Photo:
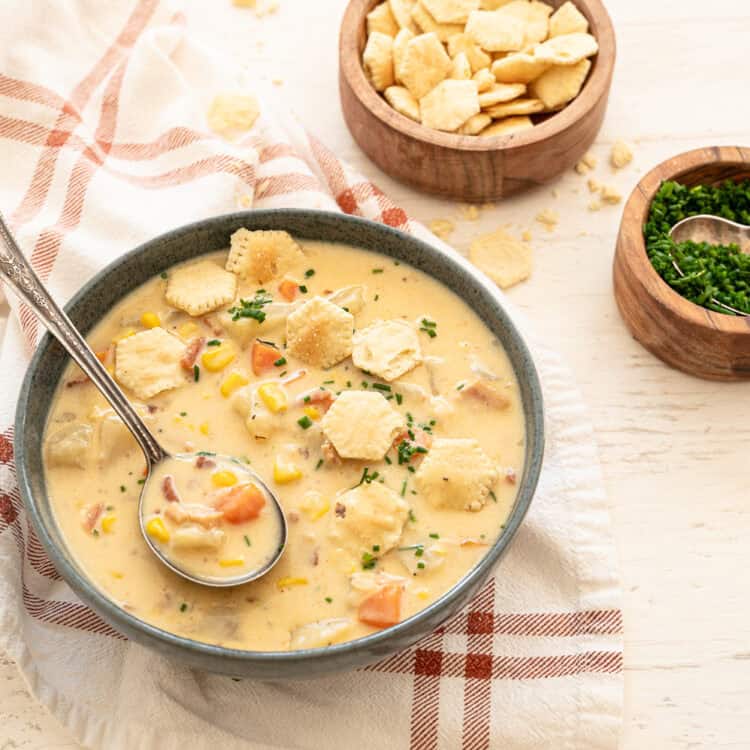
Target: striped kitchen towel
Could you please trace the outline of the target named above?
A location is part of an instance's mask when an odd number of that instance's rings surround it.
[[[526,330],[544,384],[549,445],[539,491],[523,527],[496,574],[468,608],[416,646],[364,670],[305,682],[258,683],[191,671],[125,640],[78,600],[48,561],[20,503],[14,472],[12,421],[22,373],[41,331],[29,310],[13,301],[0,361],[0,645],[16,660],[32,691],[86,746],[116,750],[204,748],[417,748],[614,750],[618,742],[622,696],[622,629],[619,591],[611,530],[592,430],[571,376],[538,338]],[[4,2],[0,14],[0,154],[3,167],[0,202],[27,254],[58,300],[65,300],[94,272],[141,241],[183,223],[245,207],[302,207],[339,210],[381,221],[440,245],[438,240],[302,128],[262,86],[253,91],[262,103],[260,118],[245,136],[231,143],[208,131],[205,114],[214,95],[234,89],[227,67],[189,41],[179,5],[166,0]]]

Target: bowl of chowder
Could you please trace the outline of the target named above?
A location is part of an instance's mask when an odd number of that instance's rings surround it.
[[[21,495],[43,545],[61,575],[87,604],[125,636],[195,667],[232,675],[263,678],[297,678],[359,667],[412,644],[459,610],[488,578],[519,527],[535,491],[543,455],[543,406],[535,366],[494,285],[458,255],[444,252],[389,227],[345,215],[299,210],[245,212],[213,218],[166,233],[122,257],[91,280],[65,308],[166,449],[175,454],[200,453],[194,465],[149,482],[141,533],[137,508],[146,462],[132,437],[96,390],[47,335],[36,351],[22,388],[16,419],[15,451]],[[273,553],[280,522],[261,487],[246,480],[242,467],[250,466],[279,499],[286,520],[287,538],[280,560],[262,578],[240,586],[210,588],[187,581],[163,565],[148,547],[159,546],[196,574],[222,578],[257,565]]]

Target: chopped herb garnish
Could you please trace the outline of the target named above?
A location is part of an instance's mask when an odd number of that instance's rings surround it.
[[[166,279],[168,278],[168,274],[166,271],[162,271],[164,272],[161,272],[160,276],[162,279]]]
[[[184,602],[180,605],[180,611],[184,613],[188,608],[188,604]]]
[[[421,557],[424,553],[424,547],[420,545],[416,548],[414,553],[416,557]]]
[[[364,552],[362,555],[362,568],[366,570],[374,568],[378,562],[377,558],[368,552]]]
[[[320,458],[317,463],[315,469],[315,470],[319,470],[323,464],[324,462],[325,461],[321,458]]]
[[[261,323],[265,322],[266,314],[262,308],[266,305],[272,303],[272,298],[263,290],[258,290],[252,300],[240,299],[240,305],[233,307],[228,310],[229,314],[232,315],[232,320],[236,322],[242,318],[249,318],[254,319]]]
[[[93,529],[92,532],[93,536],[99,537],[99,532],[97,529]]]
[[[362,381],[361,385],[363,389],[367,389],[369,384],[368,385],[367,381]]]
[[[304,275],[305,275],[306,278],[309,278],[315,275],[315,270],[311,268],[307,270],[306,270]]]
[[[372,271],[373,274],[380,274],[384,272],[384,269],[382,268],[373,268]]]
[[[373,545],[372,548],[373,552],[379,552],[380,550],[380,545]]]
[[[457,392],[458,391],[462,390],[465,386],[465,383],[460,383],[456,388]]]
[[[246,545],[247,547],[251,547],[251,542],[247,534],[243,536]]]
[[[347,388],[351,388],[352,386],[352,382],[349,380],[346,381],[346,386]]]
[[[325,597],[325,601],[330,604],[331,603],[333,602],[333,599],[330,597]]]
[[[415,469],[413,466],[408,466],[407,469],[409,472],[414,473],[415,473],[416,470]]]
[[[285,357],[281,357],[275,361],[273,362],[274,366],[279,367],[284,365],[288,362],[287,361]]]
[[[365,467],[359,482],[355,486],[359,486],[366,482],[368,484],[378,478],[380,472],[376,471],[369,473],[369,467]]]
[[[420,569],[424,569],[425,567],[425,563],[421,561],[417,563],[417,568]]]
[[[414,420],[412,415],[410,412],[406,412],[406,416],[407,422],[412,425]]]
[[[385,392],[389,392],[392,390],[390,385],[385,384],[381,383],[373,383],[372,387],[375,389]]]
[[[403,397],[401,393],[396,393],[395,396],[396,401],[398,405],[401,405],[403,401]]]
[[[407,484],[407,479],[403,479],[402,485],[400,493],[401,497],[404,497],[406,492]],[[410,520],[414,520],[412,516],[413,516],[412,512],[410,509],[409,516]]]
[[[300,292],[304,294],[308,293],[308,289],[306,285],[300,285],[299,288]]]
[[[193,370],[194,383],[195,382],[199,382],[200,378],[200,369],[198,365],[194,365]]]
[[[221,341],[218,339],[214,339],[209,341],[208,341],[206,345],[212,347],[221,345]]]
[[[279,374],[279,377],[283,377],[282,378],[287,375],[287,370],[283,371]]]
[[[182,417],[183,417],[187,416],[187,412],[185,411],[181,411],[179,415]]]
[[[312,426],[313,423],[310,417],[306,415],[297,420],[298,425],[305,430]]]
[[[376,294],[374,298],[374,301],[378,301],[379,299],[379,294]]]
[[[110,512],[114,510],[114,506],[112,505],[107,505],[105,509],[106,511]]]
[[[432,338],[436,337],[437,333],[436,329],[437,323],[426,318],[422,318],[420,328],[419,330],[428,334]]]
[[[311,399],[312,398],[308,395],[304,396],[303,400],[305,403],[309,403]]]
[[[437,533],[431,533],[430,532],[429,537],[435,539],[439,539],[439,534]]]
[[[125,493],[126,491],[126,487],[123,485],[121,485],[120,488],[121,493]]]
[[[323,385],[332,384],[336,381],[332,379],[328,379],[330,380],[323,381]]]
[[[145,483],[145,479],[140,479],[136,482],[140,485],[146,484]]]
[[[413,510],[410,509],[408,515],[409,521],[415,523],[416,523],[417,519],[413,511]]]
[[[392,464],[392,460],[386,455],[384,458],[386,464],[390,465]]]
[[[211,456],[215,456],[216,454],[215,452],[205,451],[199,451],[195,453],[197,454],[196,455],[209,457]]]
[[[424,545],[420,543],[416,543],[416,544],[409,545],[401,547],[398,548],[398,551],[411,551],[423,548]]]
[[[495,494],[491,489],[489,492],[489,493],[494,502],[496,503],[498,502],[497,498]]]

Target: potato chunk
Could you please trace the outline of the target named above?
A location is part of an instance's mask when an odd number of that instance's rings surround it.
[[[352,621],[347,618],[331,618],[305,624],[293,630],[291,634],[290,647],[294,649],[304,649],[321,648],[345,640],[353,625]]]
[[[475,511],[481,510],[488,498],[491,489],[498,479],[498,470],[474,439],[436,439],[415,475],[417,490],[436,508]]]
[[[85,469],[87,458],[93,435],[93,429],[90,425],[83,423],[70,423],[51,433],[47,440],[47,456],[51,465],[66,466],[74,466]]]
[[[316,296],[304,304],[288,316],[286,328],[287,345],[289,353],[307,364],[324,368],[333,366],[351,354],[354,323],[353,315],[325,298]]]
[[[352,359],[356,366],[387,381],[393,381],[418,365],[422,360],[418,336],[412,325],[402,320],[389,320],[374,323],[355,333],[353,339]]]
[[[364,553],[379,555],[385,554],[399,543],[408,514],[409,505],[395,492],[377,481],[369,483],[364,483],[337,496],[336,501],[337,507],[343,507],[343,511],[333,515],[330,532],[332,539],[356,555]]]
[[[321,428],[341,458],[377,461],[383,459],[397,433],[402,429],[405,423],[404,419],[379,392],[344,391],[334,402],[321,422]]]

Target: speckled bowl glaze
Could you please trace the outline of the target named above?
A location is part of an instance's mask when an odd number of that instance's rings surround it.
[[[495,286],[457,254],[447,254],[390,227],[339,214],[301,210],[245,211],[213,218],[173,230],[144,244],[115,261],[84,286],[65,308],[72,320],[85,334],[123,297],[150,278],[177,263],[229,246],[229,236],[238,228],[286,230],[302,239],[345,243],[380,252],[423,270],[460,295],[483,319],[505,347],[519,382],[525,418],[526,442],[525,463],[514,508],[502,533],[478,564],[451,590],[419,613],[388,629],[350,642],[319,649],[288,652],[262,652],[231,649],[190,640],[149,625],[111,602],[90,580],[68,548],[54,518],[46,488],[43,467],[42,438],[50,405],[68,359],[60,346],[47,334],[32,359],[21,391],[15,422],[15,455],[21,495],[39,537],[55,567],[83,601],[126,637],[195,668],[236,676],[264,679],[297,679],[360,667],[407,647],[434,629],[468,602],[492,572],[517,531],[534,495],[542,463],[544,439],[542,394],[534,364],[524,342],[503,307],[502,298]]]

